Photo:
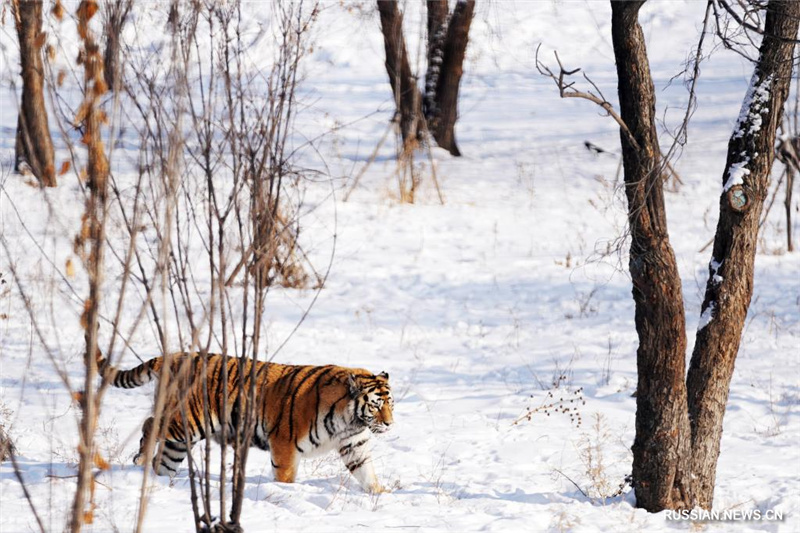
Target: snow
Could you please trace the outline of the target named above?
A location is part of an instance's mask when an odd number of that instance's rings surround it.
[[[711,301],[703,312],[701,313],[699,323],[697,330],[699,331],[703,329],[712,321],[713,317],[713,313],[716,307],[716,302]]]
[[[307,140],[326,133],[317,146],[326,166],[310,150],[300,151],[300,164],[334,179],[308,181],[303,239],[314,261],[326,266],[336,236],[331,274],[322,292],[275,289],[269,293],[265,332],[270,355],[289,338],[274,360],[283,363],[338,364],[389,372],[396,400],[394,429],[374,439],[375,468],[389,494],[365,495],[334,455],[304,462],[294,485],[273,482],[268,454],[251,452],[242,520],[246,531],[676,531],[688,526],[635,508],[632,492],[612,496],[630,470],[634,432],[637,346],[626,248],[624,191],[617,176],[618,155],[588,153],[584,141],[618,152],[619,129],[588,102],[559,99],[552,82],[535,74],[534,51],[541,40],[544,59],[556,48],[566,68],[581,67],[614,103],[616,88],[608,3],[565,0],[550,2],[478,2],[464,74],[457,137],[464,158],[433,149],[433,163],[420,156],[424,178],[416,205],[398,203],[393,144],[387,140],[347,202],[341,201],[348,179],[365,165],[394,113],[378,22],[371,3],[358,10],[329,1],[319,13],[313,52],[306,63],[297,128]],[[78,415],[53,365],[47,358],[10,274],[15,269],[43,327],[42,334],[72,382],[79,380],[83,338],[79,324],[86,273],[65,274],[83,207],[80,189],[68,175],[60,188],[41,193],[10,172],[16,122],[14,95],[5,81],[17,73],[13,29],[7,16],[0,36],[3,84],[0,94],[0,232],[11,253],[0,255],[0,419],[17,443],[21,473],[48,530],[63,529],[74,489]],[[766,223],[755,265],[754,293],[730,391],[713,508],[783,512],[784,521],[712,522],[697,525],[707,532],[796,531],[800,528],[800,360],[797,349],[800,335],[800,254],[785,252],[785,224],[776,208]],[[703,67],[690,141],[676,167],[686,185],[666,197],[671,238],[681,272],[688,323],[708,324],[714,305],[699,314],[709,264],[708,251],[699,252],[714,234],[728,137],[763,103],[770,85],[747,88],[751,68],[735,54],[719,49]],[[108,391],[99,422],[99,446],[113,469],[98,476],[96,521],[87,531],[132,530],[144,469],[132,465],[141,425],[152,407],[153,388]],[[647,2],[641,14],[656,85],[659,115],[669,124],[680,122],[687,96],[680,83],[670,83],[695,41],[704,2]],[[188,475],[185,467],[173,481],[149,476],[150,501],[144,531],[192,531]],[[0,465],[0,533],[39,530],[10,465]],[[124,355],[124,366],[159,353],[152,326],[145,320]],[[115,173],[124,181],[136,159],[135,135],[117,147]],[[425,53],[414,38],[423,28],[418,10],[407,4],[406,26],[410,54]],[[141,15],[137,32],[156,43],[165,39],[163,28]],[[265,15],[254,14],[249,36],[270,47]],[[434,163],[446,200],[440,206],[427,171]],[[104,298],[107,315],[115,312],[116,288],[112,274]],[[726,181],[732,188],[748,173],[744,159]],[[125,303],[122,323],[131,324],[139,307]],[[751,100],[745,120],[735,121],[745,92]],[[298,330],[291,333],[315,297],[317,301]],[[538,409],[552,403],[577,411]],[[271,52],[252,59],[269,66]],[[57,161],[68,157],[59,140]],[[212,462],[218,469],[218,450],[214,444]]]
[[[724,185],[723,192],[727,192],[735,186],[744,184],[744,176],[750,175],[750,170],[745,167],[749,162],[749,158],[745,158],[744,160],[732,164],[728,172],[728,179]]]
[[[750,85],[743,101],[741,110],[734,129],[733,138],[742,138],[745,134],[752,135],[760,131],[762,123],[762,119],[761,115],[767,111],[768,103],[770,99],[770,90],[773,79],[772,75],[768,76],[759,83],[758,80],[758,73],[754,72]],[[747,129],[743,128],[747,125]]]
[[[713,256],[710,264],[711,274],[711,278],[716,284],[720,284],[725,279],[720,275],[718,273],[720,268],[724,260],[718,262]]]

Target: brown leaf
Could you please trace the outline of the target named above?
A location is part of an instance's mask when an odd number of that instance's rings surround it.
[[[84,122],[88,113],[89,109],[88,103],[84,101],[79,107],[75,115],[74,122],[78,124]]]
[[[57,76],[57,82],[58,88],[62,86],[66,76],[66,71],[62,69],[63,70],[60,70]]]
[[[71,167],[71,162],[68,160],[64,160],[66,161],[63,161],[59,171],[59,176],[61,176],[65,175],[69,171]]]
[[[93,92],[95,96],[101,96],[106,93],[108,89],[107,85],[102,77],[103,76],[97,76],[93,88]],[[102,71],[97,71],[100,72]]]
[[[47,38],[47,33],[45,32],[39,32],[34,41],[34,46],[38,49],[42,48],[46,42]]]
[[[58,21],[62,21],[64,16],[64,10],[63,6],[60,1],[61,0],[57,0],[53,6],[51,13]]]
[[[71,258],[68,258],[65,265],[66,276],[69,278],[74,278],[75,276],[75,269],[74,264]]]
[[[84,306],[84,311],[80,318],[80,324],[83,330],[88,330],[89,326],[89,311],[92,305],[91,299],[86,299]]]
[[[94,457],[94,461],[95,465],[101,470],[111,470],[111,465],[101,456],[99,452],[95,452]]]

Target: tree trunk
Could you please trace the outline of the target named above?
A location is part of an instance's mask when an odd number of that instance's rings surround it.
[[[4,426],[0,425],[0,463],[4,462],[16,453],[14,445],[12,441],[9,436],[5,432]]]
[[[631,242],[629,266],[632,279],[636,329],[639,339],[637,354],[638,381],[637,390],[636,434],[633,446],[633,474],[637,505],[652,512],[668,509],[690,508],[692,504],[689,456],[690,448],[690,431],[684,380],[686,347],[685,320],[680,279],[674,254],[668,236],[662,184],[660,154],[655,123],[655,98],[643,33],[638,21],[638,12],[643,2],[612,2],[612,37],[617,69],[621,116],[630,131],[630,136],[621,130],[621,140]]]
[[[427,69],[425,77],[425,89],[423,102],[425,119],[430,123],[437,107],[436,92],[443,59],[445,38],[447,34],[447,26],[448,8],[446,0],[428,0],[427,5]]]
[[[132,0],[118,0],[105,3],[104,39],[105,39],[104,63],[104,75],[106,84],[111,91],[117,91],[121,74],[121,67],[119,62],[119,58],[121,47],[121,32],[130,9]]]
[[[458,117],[458,96],[468,38],[468,33],[474,13],[475,0],[459,0],[448,20],[448,9],[447,0],[428,0],[427,5],[428,15],[427,28],[428,32],[427,63],[424,95],[418,90],[416,77],[411,73],[402,27],[403,16],[395,1],[377,0],[386,54],[386,66],[398,110],[402,137],[405,145],[411,140],[421,140],[423,130],[428,129],[438,146],[446,149],[454,156],[461,156],[455,140],[454,128]]]
[[[49,130],[43,91],[44,85],[44,70],[41,50],[46,36],[42,32],[42,1],[16,1],[12,2],[20,49],[20,58],[23,87],[15,144],[15,170],[19,171],[20,163],[26,162],[43,187],[56,187],[54,160],[54,152]]]
[[[792,196],[794,184],[795,169],[791,167],[787,167],[786,190],[784,203],[787,232],[787,252],[794,252],[792,229]]]
[[[774,158],[774,147],[776,132],[790,85],[794,42],[797,37],[800,2],[793,0],[771,0],[766,9],[765,34],[761,44],[759,59],[735,129],[729,141],[727,161],[722,180],[723,190],[720,200],[720,214],[702,309],[702,316],[687,380],[689,413],[692,424],[692,468],[695,478],[695,495],[700,506],[710,508],[713,500],[716,466],[719,453],[723,419],[734,365],[747,312],[752,297],[754,260],[757,246],[758,225],[768,188],[768,180]]]
[[[395,1],[385,1],[377,0],[385,48],[385,64],[395,99],[404,147],[410,147],[420,139],[422,130],[420,122],[423,118],[420,94],[416,84],[416,78],[412,75],[402,29],[403,17]]]
[[[437,144],[455,156],[461,155],[456,143],[454,129],[458,114],[458,96],[470,26],[474,14],[475,0],[458,1],[451,16],[443,41],[439,34],[444,30],[441,26],[433,36],[435,45],[441,48],[428,55],[435,59],[442,58],[438,72],[429,66],[429,72],[436,75],[435,85],[432,80],[426,80],[426,91],[430,84],[435,87],[435,106],[426,111],[428,126]],[[428,1],[429,11],[431,5],[440,2]],[[442,0],[442,4],[446,5],[446,0]],[[429,40],[432,36],[429,32]],[[429,20],[429,31],[431,25]]]

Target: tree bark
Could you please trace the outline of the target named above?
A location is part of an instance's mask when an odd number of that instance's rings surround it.
[[[437,106],[436,92],[444,54],[444,43],[447,32],[447,25],[448,9],[447,0],[428,0],[427,5],[427,69],[425,77],[425,89],[423,103],[426,120],[430,122]]]
[[[784,204],[787,233],[787,252],[794,252],[792,229],[792,196],[794,185],[795,168],[787,167],[786,189],[785,194]]]
[[[668,509],[690,508],[692,504],[690,464],[690,430],[684,381],[686,345],[685,320],[680,279],[674,254],[668,236],[662,184],[660,154],[655,123],[655,96],[642,29],[638,22],[638,11],[644,2],[612,2],[612,37],[617,69],[621,116],[631,133],[620,132],[631,241],[629,267],[632,279],[636,329],[639,339],[637,354],[638,381],[637,390],[636,434],[633,446],[633,475],[637,505],[652,512]]]
[[[395,99],[404,147],[409,147],[420,139],[422,130],[420,122],[423,118],[421,99],[416,83],[416,78],[412,75],[402,29],[403,17],[395,1],[385,1],[377,0],[385,48],[385,64]]]
[[[687,380],[689,413],[692,424],[692,470],[695,476],[695,495],[700,506],[710,508],[713,500],[716,466],[719,453],[723,419],[734,365],[747,312],[752,297],[754,260],[757,246],[758,225],[768,188],[768,181],[774,158],[774,147],[776,132],[790,87],[794,41],[797,37],[800,3],[794,0],[771,0],[766,9],[765,34],[761,44],[759,59],[735,129],[729,141],[727,160],[722,180],[723,190],[720,200],[720,214],[702,309],[703,313],[692,356]]]
[[[132,0],[118,0],[105,3],[104,39],[105,41],[104,60],[104,76],[106,84],[111,91],[117,91],[121,74],[121,66],[119,62],[119,58],[121,49],[121,33],[132,4]]]
[[[0,425],[0,463],[4,462],[16,453],[14,445],[12,441],[9,436],[5,432],[4,426]]]
[[[45,36],[42,32],[42,1],[22,1],[16,0],[12,2],[20,49],[20,58],[23,87],[15,144],[15,170],[19,171],[21,162],[26,162],[42,186],[56,187],[54,160],[54,152],[48,125],[48,120],[43,91],[44,85],[44,73],[42,51]]]
[[[456,121],[458,117],[458,97],[470,26],[474,14],[475,0],[467,0],[457,2],[448,24],[446,34],[441,45],[441,63],[435,83],[435,106],[426,113],[428,120],[428,126],[438,146],[447,150],[456,157],[461,155],[456,143],[454,130]],[[430,1],[428,5],[434,4],[438,2]],[[429,83],[426,79],[426,88]],[[441,2],[446,5],[446,1]],[[433,35],[438,38],[438,34]],[[441,27],[438,32],[442,31]]]
[[[410,68],[402,27],[403,16],[395,1],[377,0],[386,54],[386,67],[397,106],[403,143],[408,146],[409,141],[422,141],[422,133],[427,128],[437,145],[448,150],[454,156],[461,155],[456,143],[454,130],[458,115],[458,95],[471,22],[474,15],[475,0],[459,0],[449,18],[447,0],[428,0],[427,5],[428,14],[427,27],[428,32],[427,63],[424,95],[419,92],[416,79]]]

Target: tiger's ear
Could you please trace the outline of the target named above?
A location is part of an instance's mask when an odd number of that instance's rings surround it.
[[[348,377],[347,383],[350,395],[354,398],[359,394],[360,388],[355,375],[351,373]]]
[[[387,372],[383,371],[377,376],[386,380],[390,379],[389,378],[389,374]]]

